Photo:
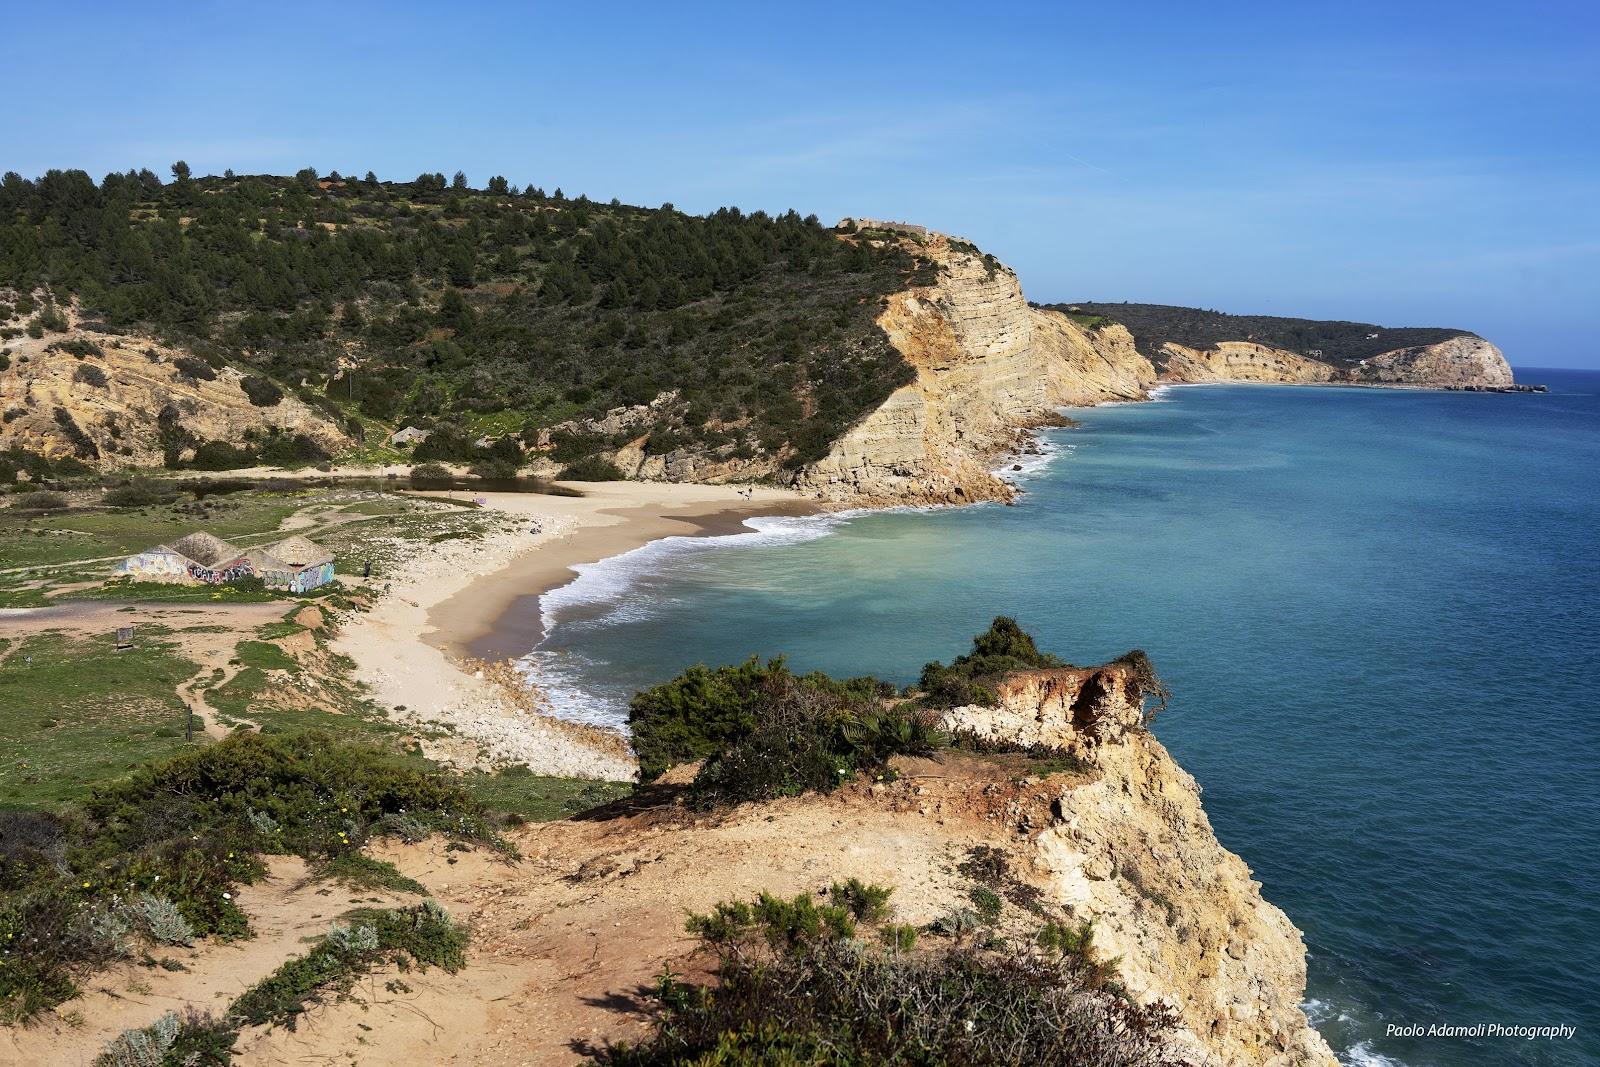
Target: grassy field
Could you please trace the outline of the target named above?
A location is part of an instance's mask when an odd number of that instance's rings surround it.
[[[59,513],[33,514],[0,508],[0,569],[57,564],[107,557],[124,556],[202,529],[228,540],[254,534],[274,534],[285,519],[308,504],[307,494],[251,493],[199,503],[126,509],[76,510]]]
[[[289,734],[315,728],[340,739],[373,744],[430,767],[412,738],[417,728],[391,723],[352,679],[353,664],[328,649],[322,629],[311,652],[291,653],[275,642],[302,634],[308,629],[286,618],[303,601],[348,609],[359,600],[337,583],[310,597],[235,588],[107,581],[108,564],[81,562],[146,547],[201,527],[243,544],[274,538],[284,520],[297,514],[314,524],[303,529],[331,551],[347,574],[370,562],[378,579],[419,546],[445,539],[475,539],[513,519],[497,513],[369,492],[317,490],[210,498],[202,511],[194,503],[124,510],[79,510],[23,516],[0,509],[0,566],[59,565],[50,571],[0,574],[0,607],[38,606],[73,599],[217,603],[283,601],[286,619],[237,633],[230,664],[196,686],[223,726]],[[146,761],[181,751],[187,708],[176,689],[203,669],[180,651],[183,634],[142,626],[138,648],[118,654],[109,640],[46,632],[0,650],[0,807],[54,808]],[[476,798],[492,808],[526,820],[558,819],[623,795],[630,785],[546,778],[515,767],[499,773],[472,773],[464,780]]]
[[[158,629],[146,626],[136,648],[117,653],[112,638],[86,639],[48,633],[22,638],[0,664],[0,778],[0,807],[51,807],[84,794],[91,785],[121,776],[142,761],[173,755],[185,746],[184,732],[188,711],[175,689],[195,672],[195,665],[175,653],[173,643],[162,638]]]

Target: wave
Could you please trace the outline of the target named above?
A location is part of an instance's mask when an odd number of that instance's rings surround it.
[[[1340,1056],[1341,1061],[1349,1064],[1353,1067],[1406,1067],[1403,1062],[1373,1051],[1368,1041],[1363,1041],[1352,1046]]]
[[[1074,446],[1060,443],[1051,436],[1036,434],[1033,439],[1034,447],[1033,451],[1009,453],[1002,462],[991,470],[992,474],[1013,485],[1018,485],[1045,472],[1059,454],[1072,452]]]
[[[548,634],[566,615],[602,607],[613,619],[618,611],[626,613],[621,618],[635,617],[645,609],[631,595],[639,581],[689,557],[731,547],[773,546],[802,543],[824,537],[863,511],[846,511],[824,515],[793,517],[755,517],[744,520],[747,531],[713,536],[671,536],[652,541],[635,549],[595,562],[573,566],[577,576],[566,584],[543,594],[539,602],[544,632]]]
[[[555,652],[535,650],[516,662],[516,669],[547,700],[549,712],[557,718],[579,723],[626,730],[628,697],[624,694],[597,691],[592,685],[598,663],[571,651]]]

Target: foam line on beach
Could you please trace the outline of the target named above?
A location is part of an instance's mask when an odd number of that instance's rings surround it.
[[[860,512],[844,512],[832,514],[790,517],[773,516],[746,518],[743,524],[750,529],[736,533],[711,536],[668,536],[623,553],[594,562],[574,565],[576,578],[543,594],[540,600],[541,615],[546,635],[557,625],[562,615],[576,609],[610,604],[613,610],[622,610],[639,579],[665,571],[677,559],[725,548],[771,546],[801,543],[822,538]]]

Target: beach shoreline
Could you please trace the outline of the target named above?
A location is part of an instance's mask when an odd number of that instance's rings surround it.
[[[486,494],[487,506],[559,523],[559,532],[500,567],[476,577],[468,586],[429,610],[430,630],[423,636],[436,647],[459,656],[483,660],[504,660],[526,655],[545,634],[539,603],[544,594],[577,578],[574,567],[608,560],[667,537],[715,537],[747,532],[746,520],[759,517],[802,516],[821,513],[823,509],[814,501],[792,491],[758,487],[746,489],[688,483],[594,483],[582,498]]]
[[[761,516],[815,514],[824,510],[817,502],[788,489],[683,483],[613,482],[581,484],[582,496],[484,492],[482,508],[498,516],[497,528],[478,540],[444,540],[369,583],[379,594],[369,610],[352,614],[342,626],[334,647],[355,663],[355,676],[394,717],[428,729],[422,744],[430,757],[462,767],[522,764],[539,774],[614,780],[632,779],[636,766],[624,738],[616,732],[569,722],[552,715],[538,690],[511,683],[501,665],[530,651],[543,627],[537,608],[540,595],[577,577],[572,567],[612,557],[668,536],[716,536],[743,531],[745,519]]]

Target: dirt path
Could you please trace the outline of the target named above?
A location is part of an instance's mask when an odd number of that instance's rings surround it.
[[[154,950],[153,956],[182,964],[183,971],[126,963],[96,975],[85,984],[85,992],[26,1028],[0,1028],[0,1062],[55,1067],[89,1067],[108,1043],[126,1029],[147,1026],[168,1011],[181,1010],[186,1004],[220,1013],[240,993],[304,950],[306,940],[325,933],[329,925],[359,897],[363,903],[378,895],[383,905],[394,906],[415,899],[395,894],[354,893],[335,883],[308,883],[306,863],[294,856],[270,859],[270,876],[257,885],[240,888],[238,901],[250,918],[255,937],[229,943],[206,942],[191,948],[169,947]]]
[[[702,967],[683,925],[687,911],[706,911],[718,900],[752,897],[763,889],[783,894],[810,893],[849,876],[895,887],[897,921],[926,923],[962,901],[967,883],[954,869],[970,842],[1007,833],[989,813],[921,818],[863,794],[775,802],[715,820],[690,821],[679,812],[658,810],[527,827],[512,838],[525,859],[510,864],[486,852],[448,853],[441,842],[381,848],[378,853],[418,880],[473,932],[468,968],[454,977],[436,971],[402,976],[408,991],[397,995],[384,989],[387,974],[366,985],[373,998],[318,1006],[294,1030],[248,1033],[240,1042],[237,1063],[244,1067],[315,1064],[574,1064],[586,1061],[582,1049],[621,1039],[636,1040],[648,1032],[648,991],[665,966],[694,977]]]
[[[217,720],[215,712],[204,699],[204,690],[222,688],[239,673],[239,668],[224,664],[220,677],[212,667],[204,667],[192,677],[178,687],[177,694],[189,707],[192,715],[201,719],[204,733],[213,740],[220,740],[226,737],[238,726],[256,728],[258,724],[248,720],[239,720],[236,726],[225,725]]]

